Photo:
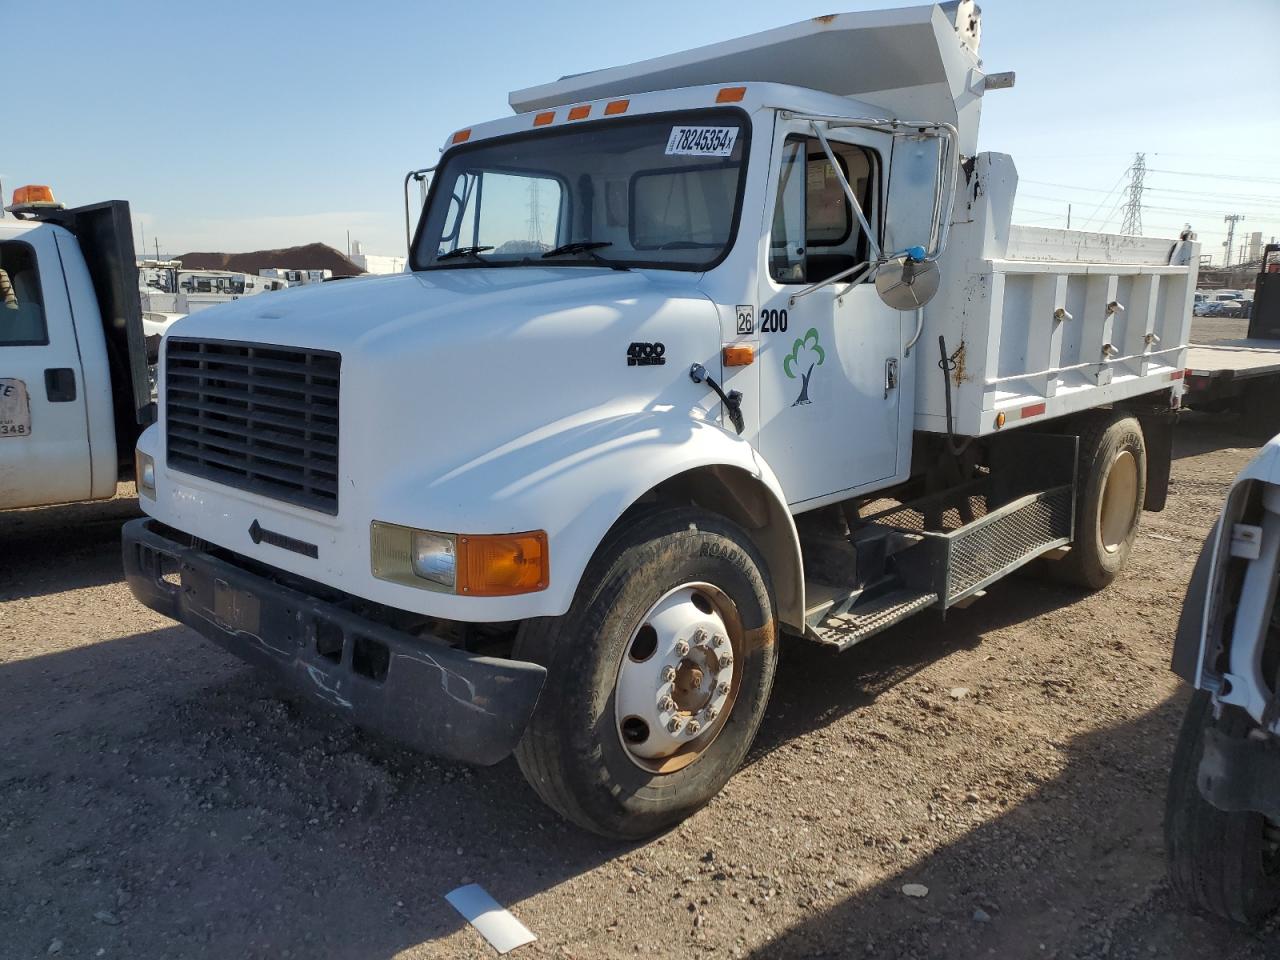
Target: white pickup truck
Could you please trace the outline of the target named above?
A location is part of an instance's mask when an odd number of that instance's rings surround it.
[[[1165,816],[1166,847],[1173,886],[1188,903],[1243,923],[1259,923],[1280,905],[1280,436],[1274,437],[1235,479],[1218,521],[1205,542],[1190,581],[1174,644],[1173,669],[1195,689],[1178,739],[1171,770]]]
[[[120,480],[133,475],[134,445],[143,427],[154,419],[128,204],[114,201],[67,209],[54,201],[50,188],[35,185],[17,189],[8,216],[0,216],[0,510],[112,497]]]
[[[145,518],[126,527],[123,560],[135,595],[353,719],[434,753],[489,765],[512,753],[540,796],[575,823],[610,836],[647,836],[686,816],[714,795],[742,761],[765,712],[783,632],[843,651],[910,615],[966,603],[1007,573],[1047,553],[1064,576],[1098,589],[1125,564],[1142,508],[1160,509],[1167,485],[1171,412],[1178,404],[1198,249],[1190,239],[1154,240],[1010,227],[1017,173],[1007,155],[974,153],[983,92],[1012,83],[979,70],[977,9],[966,3],[831,16],[673,56],[573,77],[511,95],[515,114],[452,133],[437,167],[409,175],[431,182],[404,274],[251,298],[178,321],[166,339],[160,374],[160,421],[138,443],[155,483],[141,489]]]

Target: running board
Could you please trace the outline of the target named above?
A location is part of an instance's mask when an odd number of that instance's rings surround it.
[[[908,589],[900,589],[876,599],[854,606],[846,612],[826,616],[815,626],[809,626],[806,631],[807,638],[839,651],[843,651],[929,607],[936,605],[939,600],[939,594]]]

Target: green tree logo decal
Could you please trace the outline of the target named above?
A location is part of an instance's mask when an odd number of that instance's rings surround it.
[[[801,374],[802,384],[800,394],[792,406],[811,403],[808,394],[810,378],[815,366],[822,365],[825,359],[825,352],[819,344],[819,335],[816,328],[810,328],[802,338],[795,340],[790,354],[785,357],[783,364],[784,372],[788,378],[795,379],[799,370],[805,371]]]

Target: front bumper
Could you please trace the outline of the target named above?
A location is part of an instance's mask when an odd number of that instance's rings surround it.
[[[124,569],[131,591],[143,604],[190,627],[245,660],[271,672],[278,680],[364,727],[378,730],[430,754],[487,766],[511,754],[524,731],[545,680],[545,668],[531,663],[480,656],[407,634],[244,569],[166,536],[156,522],[144,517],[127,523],[123,530]]]

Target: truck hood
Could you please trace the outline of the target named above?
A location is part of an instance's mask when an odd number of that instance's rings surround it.
[[[167,338],[195,337],[327,350],[341,354],[339,470],[345,505],[348,493],[377,494],[369,488],[402,483],[422,493],[437,479],[502,449],[544,438],[642,422],[634,416],[668,410],[681,418],[705,416],[716,397],[688,379],[690,365],[697,362],[716,372],[720,366],[720,324],[716,306],[697,289],[698,275],[585,268],[518,268],[439,271],[327,283],[314,288],[252,296],[189,316],[172,326]],[[524,469],[544,466],[531,456]]]
[[[591,267],[548,268],[514,267],[489,269],[471,268],[355,278],[247,297],[198,312],[174,324],[167,333],[180,337],[203,337],[301,346],[339,351],[387,338],[414,337],[414,328],[452,321],[478,321],[499,316],[527,318],[546,311],[593,305],[633,303],[655,289],[692,291],[698,275],[663,272],[670,276],[655,280],[650,272],[623,272]]]

